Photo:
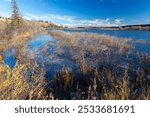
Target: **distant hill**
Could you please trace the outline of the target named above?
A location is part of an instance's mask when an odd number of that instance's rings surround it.
[[[38,22],[40,23],[43,28],[63,28],[63,26],[59,26],[51,22],[47,21],[39,20]]]
[[[150,30],[150,24],[141,24],[137,25],[128,25],[115,27],[102,27],[106,29],[108,28],[118,30]]]
[[[145,30],[150,31],[150,24],[140,24],[136,25],[127,25],[121,26],[107,27],[78,27],[79,29],[84,28],[100,28],[106,30]]]

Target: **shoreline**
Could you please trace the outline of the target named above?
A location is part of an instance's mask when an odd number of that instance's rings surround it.
[[[136,25],[129,25],[119,26],[105,27],[93,27],[95,26],[87,27],[75,27],[78,29],[87,29],[92,28],[90,29],[99,28],[105,30],[127,30],[140,31],[150,31],[150,24],[140,24]]]

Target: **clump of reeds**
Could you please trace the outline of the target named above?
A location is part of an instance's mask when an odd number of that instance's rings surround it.
[[[60,72],[61,73],[57,73],[54,77],[53,84],[54,88],[53,86],[54,96],[56,99],[70,99],[71,97],[71,95],[73,87],[73,76],[70,70],[66,69],[63,68]]]
[[[27,59],[24,58],[24,53],[26,53],[27,45],[21,46],[23,44],[21,40],[22,36],[18,37],[17,40],[19,40],[20,44],[18,43],[16,47],[14,42],[13,46],[17,48],[18,54],[17,56],[18,60],[14,68],[11,69],[8,65],[3,62],[3,58],[0,54],[0,99],[32,99],[37,100],[44,99],[48,100],[49,99],[79,99],[86,100],[84,99],[93,100],[118,100],[141,99],[150,99],[150,71],[149,67],[150,63],[149,55],[143,56],[141,58],[140,53],[133,53],[133,49],[130,43],[130,39],[118,39],[115,37],[108,36],[91,33],[67,33],[63,31],[51,31],[48,33],[58,40],[56,53],[55,57],[56,56],[62,55],[73,61],[77,65],[78,69],[78,73],[74,72],[74,71],[64,67],[63,69],[56,73],[50,81],[46,81],[45,74],[46,71],[37,64],[34,60],[34,53],[31,53]],[[47,45],[41,49],[43,53],[47,56],[49,56],[48,49],[49,45]],[[24,38],[28,38],[28,33],[25,32],[21,34]],[[137,57],[139,62],[133,60]]]
[[[10,100],[15,99],[13,100],[36,99],[44,99],[46,98],[45,87],[46,83],[44,75],[44,71],[38,67],[38,65],[34,63],[34,64],[29,62],[27,63],[22,64],[18,62],[16,64],[14,68],[12,69],[7,65],[1,61],[0,66],[0,99],[5,100]]]
[[[60,51],[62,55],[64,53],[60,50],[63,50],[65,55],[67,54],[67,52],[71,59],[75,60],[79,67],[82,72],[88,72],[88,70],[90,70],[94,67],[98,67],[99,64],[112,64],[121,61],[123,53],[124,54],[128,54],[129,50],[131,50],[130,39],[118,39],[115,37],[113,37],[105,35],[101,35],[93,33],[67,33],[63,31],[58,31],[53,30],[48,32],[55,38],[59,39],[59,42],[57,46],[59,50],[59,53]],[[63,49],[65,47],[66,49]],[[66,54],[65,52],[67,50]]]
[[[141,75],[136,75],[139,73],[138,68],[140,68],[140,63],[137,64],[136,59],[135,61],[134,57],[141,61],[143,59],[137,57],[137,54],[134,54],[133,48],[131,44],[131,39],[118,39],[118,38],[105,35],[101,35],[93,33],[70,33],[62,31],[56,31],[52,30],[54,31],[49,31],[49,35],[50,34],[55,38],[59,40],[58,47],[59,51],[64,50],[60,53],[65,55],[75,62],[77,64],[80,71],[80,76],[78,76],[82,79],[80,82],[77,86],[77,89],[75,93],[78,95],[72,99],[144,99],[149,98],[149,80],[146,78],[149,73],[143,70],[144,74],[143,77],[141,73]],[[136,78],[137,82],[132,83]],[[138,79],[142,76],[142,81]],[[144,69],[148,69],[146,65]],[[121,64],[123,61],[125,64]],[[138,67],[133,67],[136,65]],[[78,79],[77,77],[73,79]],[[137,71],[136,73],[134,72]],[[96,76],[95,74],[96,71]],[[147,95],[146,93],[147,90]]]
[[[102,70],[96,69],[92,72],[93,71],[90,71],[93,75],[91,77],[87,77],[89,78],[88,83],[87,85],[84,84],[86,75],[82,74],[82,76],[80,80],[79,79],[78,84],[76,80],[77,78],[78,77],[74,77],[74,80],[70,80],[72,79],[72,75],[70,75],[69,71],[65,70],[66,71],[62,70],[61,75],[60,74],[56,76],[55,77],[54,81],[55,86],[53,90],[53,92],[55,99],[67,99],[90,100],[133,100],[137,99],[139,100],[150,99],[150,90],[149,92],[150,86],[150,79],[146,78],[138,71],[134,80],[132,76],[131,78],[128,73],[128,69],[127,68],[123,75],[117,76],[111,71],[112,70],[106,69]],[[65,79],[70,79],[68,80],[63,80]]]

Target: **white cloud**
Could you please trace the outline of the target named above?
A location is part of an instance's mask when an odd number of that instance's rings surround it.
[[[113,26],[117,26],[122,25],[122,19],[117,19],[111,20],[110,18],[102,19],[95,19],[89,20],[87,19],[79,20],[75,18],[77,17],[64,15],[53,14],[37,15],[32,14],[30,13],[26,13],[25,18],[29,19],[42,20],[46,20],[51,21],[57,24],[64,25],[66,25],[70,27],[85,26],[108,26],[106,27]]]
[[[120,19],[115,19],[114,23],[118,25],[120,25],[122,20]]]
[[[102,26],[106,27],[113,26],[117,26],[121,25],[121,20],[110,21],[110,19],[106,18],[108,19],[100,19],[86,20],[75,20],[71,23],[65,24],[68,25],[71,27],[78,26]]]
[[[0,16],[4,17],[8,17],[6,18],[10,17],[10,13],[8,12],[0,12]]]
[[[51,21],[56,24],[61,25],[72,27],[87,26],[103,26],[107,27],[112,26],[118,26],[123,25],[122,23],[122,19],[115,19],[113,20],[109,18],[103,19],[90,19],[92,20],[84,19],[78,19],[74,16],[61,15],[55,14],[51,14],[37,15],[29,13],[26,13],[24,16],[24,18],[31,20],[31,19],[38,20]],[[0,12],[0,16],[6,17],[10,17],[10,13],[6,12]]]
[[[70,21],[71,21],[75,18],[73,16],[69,16],[65,15],[63,16],[55,14],[56,15],[52,14],[39,15],[35,15],[30,13],[26,13],[25,18],[32,19],[36,19],[37,20],[41,19],[42,20],[52,20],[50,19],[62,20],[67,21],[65,20]]]
[[[49,15],[45,15],[48,17],[60,20],[64,20],[71,21],[75,18],[72,16],[64,16],[66,15],[63,16],[51,14],[47,14]]]

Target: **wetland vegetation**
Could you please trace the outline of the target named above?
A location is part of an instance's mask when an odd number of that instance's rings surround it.
[[[15,4],[11,19],[0,18],[0,99],[4,100],[62,100],[66,99],[73,100],[134,100],[138,99],[145,100],[150,99],[150,53],[149,49],[150,43],[150,38],[144,39],[139,38],[137,39],[126,37],[120,37],[115,35],[100,33],[99,29],[95,31],[91,30],[76,30],[70,29],[66,30],[62,29],[57,30],[53,29],[44,29],[45,22],[33,21],[26,20],[21,17],[19,13],[14,0],[13,6]],[[62,28],[53,24],[52,28]],[[135,35],[138,33],[138,30]]]

